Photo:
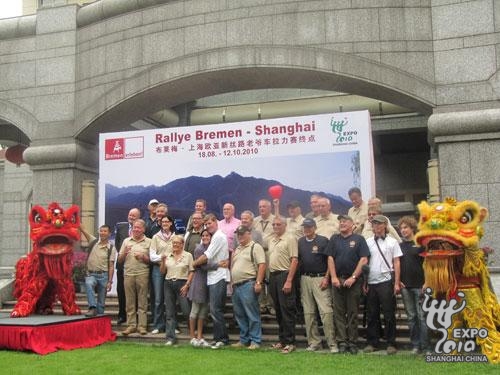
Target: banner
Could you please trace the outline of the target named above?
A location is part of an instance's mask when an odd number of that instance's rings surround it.
[[[304,215],[309,211],[309,198],[312,193],[321,193],[331,199],[334,213],[345,213],[351,205],[346,191],[355,185],[362,190],[365,200],[375,194],[370,118],[368,111],[359,111],[207,125],[100,134],[99,221],[113,226],[117,221],[126,221],[128,210],[135,206],[145,211],[148,200],[155,198],[169,206],[169,214],[175,217],[186,218],[192,213],[196,198],[207,199],[208,210],[221,217],[223,203],[234,203],[238,214],[247,209],[257,214],[258,201],[263,198],[270,199],[267,190],[269,186],[277,184],[283,185],[282,210],[290,200],[299,200]]]

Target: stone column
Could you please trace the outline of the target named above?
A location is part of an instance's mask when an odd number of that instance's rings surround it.
[[[431,137],[436,146],[439,160],[439,169],[441,197],[452,196],[459,200],[474,200],[478,202],[489,210],[489,217],[484,225],[485,235],[481,243],[484,246],[488,245],[498,250],[489,258],[493,263],[491,268],[500,271],[500,252],[497,247],[500,242],[500,234],[498,230],[500,222],[500,109],[487,109],[470,111],[434,114],[430,116],[428,124]]]
[[[46,205],[52,201],[56,201],[64,207],[73,204],[82,205],[82,180],[97,180],[97,147],[78,142],[75,138],[75,107],[77,27],[76,20],[78,6],[74,4],[66,5],[66,0],[51,0],[43,3],[36,16],[36,85],[37,99],[35,103],[34,113],[39,123],[34,132],[30,146],[24,153],[24,157],[33,172],[33,204]]]
[[[185,103],[174,107],[171,109],[173,110],[178,114],[179,120],[177,126],[190,126],[191,124],[191,113],[193,109],[196,105],[196,101],[192,101],[192,102]]]

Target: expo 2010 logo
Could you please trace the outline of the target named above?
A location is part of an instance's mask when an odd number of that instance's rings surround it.
[[[336,135],[335,142],[336,145],[342,145],[357,144],[357,138],[358,132],[355,130],[350,130],[349,128],[350,124],[348,118],[346,117],[339,119],[335,117],[332,117],[330,122],[331,130]]]

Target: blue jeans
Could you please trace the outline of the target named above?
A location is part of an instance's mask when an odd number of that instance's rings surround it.
[[[261,324],[260,309],[257,295],[254,290],[255,281],[249,281],[240,285],[234,285],[233,290],[232,299],[235,318],[238,324],[240,331],[240,342],[246,345],[251,343],[260,344],[262,335]]]
[[[96,308],[98,314],[104,314],[105,300],[107,290],[106,290],[108,279],[108,271],[103,273],[89,273],[89,276],[85,276],[85,282],[87,298],[89,308]],[[96,304],[95,291],[97,286],[97,302]]]
[[[214,341],[219,342],[219,341],[223,342],[227,344],[229,341],[226,324],[224,316],[224,311],[226,299],[227,288],[225,278],[214,284],[208,286],[209,292],[209,296],[210,312],[213,322],[213,331]]]
[[[185,284],[187,280],[182,280],[164,280],[164,294],[166,318],[166,339],[174,341],[176,337],[175,330],[177,326],[176,315],[176,304],[178,300],[182,313],[188,321],[191,308],[188,298],[180,295],[180,290]]]
[[[421,292],[421,288],[402,288],[401,292],[403,299],[404,305],[407,315],[410,332],[410,338],[412,347],[422,350],[426,350],[429,349],[428,334],[428,329],[425,320],[425,316],[419,300]]]
[[[154,295],[153,318],[153,328],[161,331],[165,331],[165,314],[164,291],[164,284],[165,276],[161,274],[159,265],[152,265],[152,286]]]

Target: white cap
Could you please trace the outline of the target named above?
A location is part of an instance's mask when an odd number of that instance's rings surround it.
[[[159,204],[159,201],[156,199],[151,199],[148,204],[148,205]]]

